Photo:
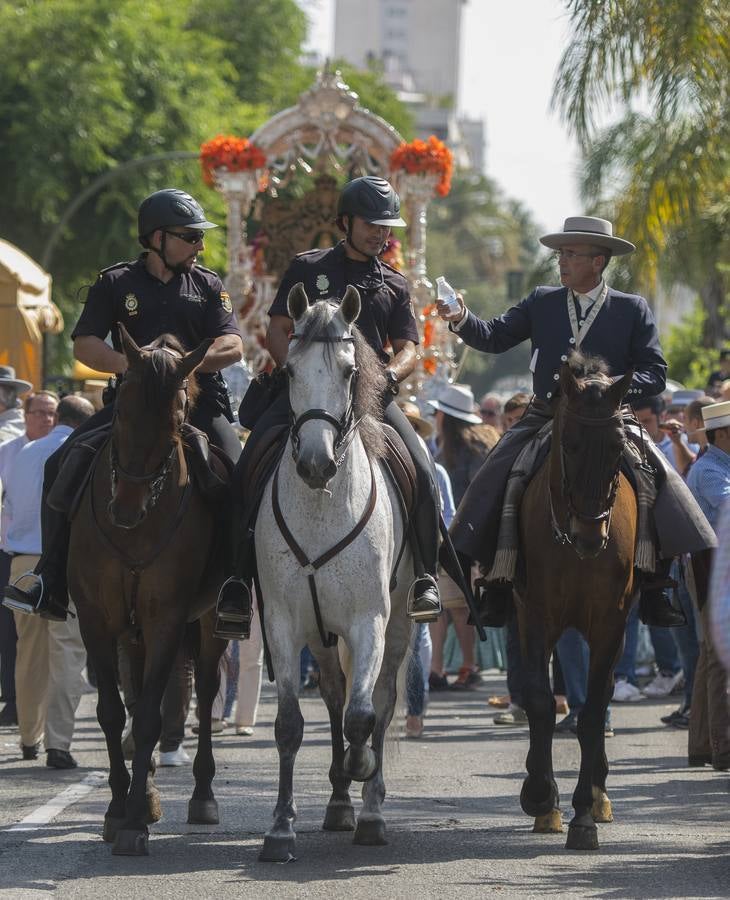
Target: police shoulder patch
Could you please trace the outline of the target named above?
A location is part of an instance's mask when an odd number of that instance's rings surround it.
[[[138,313],[139,302],[137,298],[133,293],[130,293],[125,296],[124,301],[124,305],[127,312],[129,316],[136,316]]]
[[[126,268],[133,264],[132,262],[128,261],[122,261],[124,262],[119,262],[100,270],[98,274],[98,278],[101,278],[103,275],[119,269]]]
[[[232,304],[229,293],[223,289],[220,294],[221,305],[226,312],[231,313],[233,309]]]

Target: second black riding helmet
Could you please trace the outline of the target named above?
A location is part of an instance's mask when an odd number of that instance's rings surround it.
[[[138,234],[141,238],[159,229],[165,229],[176,226],[205,230],[217,227],[215,223],[207,221],[202,207],[191,195],[181,190],[168,188],[156,192],[145,198],[140,205],[138,213]]]
[[[398,194],[385,179],[375,176],[364,176],[355,179],[346,184],[340,194],[337,211],[338,218],[345,216],[357,216],[372,224],[388,226],[405,226],[406,224],[400,216],[400,200]]]

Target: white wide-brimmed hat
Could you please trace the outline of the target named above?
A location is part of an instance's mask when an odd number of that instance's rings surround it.
[[[26,393],[32,389],[32,384],[27,381],[15,378],[15,369],[11,366],[0,366],[0,386],[14,387],[18,394]]]
[[[472,390],[468,385],[460,384],[449,384],[444,387],[439,396],[438,400],[428,402],[433,408],[453,417],[472,424],[482,424],[482,419],[475,411],[475,400]]]
[[[705,428],[700,430],[709,431],[730,426],[730,401],[724,401],[716,403],[710,404],[702,408],[702,414]]]
[[[613,236],[613,228],[611,222],[602,218],[583,216],[567,217],[564,223],[563,231],[546,235],[539,239],[542,244],[552,249],[557,249],[568,244],[590,244],[611,249],[614,255],[621,255],[633,252],[637,248],[631,242]]]

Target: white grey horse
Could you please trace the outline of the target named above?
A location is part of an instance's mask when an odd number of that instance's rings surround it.
[[[404,518],[395,489],[382,464],[383,437],[377,414],[385,382],[376,356],[353,325],[361,310],[358,291],[349,286],[340,306],[322,300],[311,306],[301,283],[291,290],[287,307],[295,326],[287,365],[292,421],[287,448],[277,471],[266,488],[257,521],[255,543],[266,630],[279,696],[275,732],[280,761],[279,790],[272,828],[266,834],[260,860],[287,861],[295,852],[293,769],[304,731],[298,696],[300,651],[307,643],[321,666],[320,689],[330,716],[333,758],[329,774],[332,790],[323,825],[324,830],[355,830],[355,844],[386,844],[381,805],[385,795],[382,765],[384,735],[395,709],[397,673],[408,647],[411,628],[405,607],[414,565],[404,535]],[[348,788],[352,780],[363,781],[363,806],[356,823]],[[336,646],[326,646],[334,634],[346,645],[348,676],[344,675]]]

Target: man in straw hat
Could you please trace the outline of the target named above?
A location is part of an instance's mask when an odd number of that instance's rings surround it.
[[[0,444],[25,434],[25,426],[23,409],[18,404],[18,397],[32,389],[32,383],[15,378],[15,369],[11,366],[0,366]]]
[[[663,392],[667,366],[660,347],[657,330],[649,305],[643,297],[614,290],[605,281],[604,272],[612,257],[635,251],[631,242],[614,236],[611,222],[600,218],[579,216],[566,219],[562,231],[543,236],[540,243],[556,251],[562,288],[541,286],[502,315],[486,322],[467,310],[459,294],[459,311],[451,313],[446,303],[438,302],[438,313],[467,345],[484,352],[501,353],[529,339],[531,343],[534,398],[529,410],[495,447],[461,502],[451,529],[453,544],[466,558],[479,560],[489,571],[495,554],[503,497],[508,475],[519,452],[552,415],[559,384],[560,368],[573,350],[604,358],[612,375],[618,378],[631,369],[635,373],[626,397],[628,403]],[[641,612],[645,622],[661,626],[684,625],[684,616],[673,609],[664,591],[672,558],[680,553],[698,551],[714,544],[714,534],[680,477],[653,444],[645,439],[649,461],[657,472],[659,484],[654,516],[661,558],[656,580],[642,584]],[[512,596],[512,584],[494,581],[487,585],[483,620],[488,624],[499,624],[506,616]]]

